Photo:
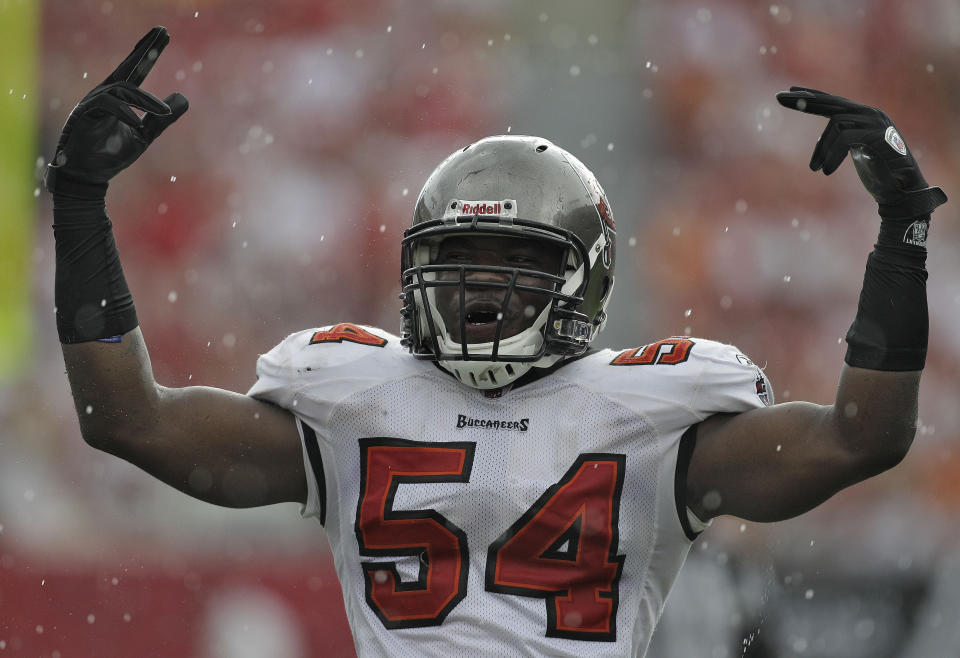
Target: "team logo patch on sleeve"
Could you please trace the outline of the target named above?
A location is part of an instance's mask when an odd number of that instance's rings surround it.
[[[341,342],[346,341],[355,343],[380,347],[384,347],[388,341],[354,324],[348,323],[341,323],[328,330],[323,330],[315,332],[312,336],[309,345],[331,342]]]
[[[756,379],[755,381],[756,393],[758,397],[765,406],[770,406],[773,402],[772,392],[765,376],[758,369]]]

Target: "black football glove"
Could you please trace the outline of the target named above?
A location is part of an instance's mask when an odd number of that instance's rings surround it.
[[[139,87],[170,40],[165,27],[154,27],[138,43],[131,53],[106,79],[83,98],[70,114],[63,128],[53,162],[48,165],[44,179],[46,188],[51,192],[78,184],[105,185],[111,178],[134,162],[157,136],[188,109],[188,100],[179,93],[172,94],[162,101]],[[131,106],[146,112],[142,119],[132,110]]]
[[[861,181],[878,203],[881,217],[912,218],[927,214],[947,200],[945,193],[938,187],[929,187],[916,162],[891,120],[883,111],[817,90],[794,86],[776,94],[777,101],[785,107],[830,118],[828,123],[815,148],[809,166],[813,171],[822,170],[825,175],[833,173],[840,165],[849,151]]]

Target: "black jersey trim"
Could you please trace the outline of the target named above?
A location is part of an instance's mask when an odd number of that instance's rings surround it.
[[[694,541],[701,533],[694,531],[690,523],[687,511],[688,506],[686,498],[688,467],[695,448],[698,424],[693,424],[685,431],[680,440],[678,451],[675,478],[675,497],[676,511],[681,525],[686,536],[690,541]]]
[[[325,526],[326,518],[327,505],[326,496],[326,484],[322,458],[319,447],[318,439],[315,432],[311,426],[299,419],[298,420],[303,432],[304,442],[313,475],[317,484],[318,496],[320,503],[320,514],[319,519],[321,524]]]

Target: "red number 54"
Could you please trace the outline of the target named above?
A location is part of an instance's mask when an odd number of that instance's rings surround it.
[[[487,592],[545,599],[546,607],[546,636],[582,640],[615,641],[619,583],[625,556],[617,555],[619,510],[625,469],[625,455],[592,453],[580,455],[562,478],[553,485],[488,548],[485,582]],[[417,555],[421,562],[417,581],[401,582],[394,561],[368,561],[363,563],[367,602],[384,625],[391,629],[438,625],[466,595],[468,552],[467,534],[436,510],[393,510],[393,502],[398,486],[442,482],[469,482],[475,446],[472,442],[429,443],[385,438],[361,439],[361,487],[355,527],[361,555],[373,557]]]

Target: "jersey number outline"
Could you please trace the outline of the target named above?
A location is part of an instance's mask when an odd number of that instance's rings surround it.
[[[619,542],[619,509],[625,471],[625,455],[588,453],[581,454],[563,477],[553,485],[504,533],[489,546],[486,571],[486,591],[545,599],[547,615],[547,636],[578,640],[615,641],[620,579],[625,557],[616,553]]]
[[[576,460],[560,480],[546,490],[528,510],[488,547],[484,589],[495,593],[545,599],[547,618],[546,636],[578,640],[615,641],[620,582],[625,556],[616,554],[619,543],[619,513],[626,459],[623,454],[583,453]],[[416,555],[421,562],[417,581],[401,582],[395,562],[362,561],[367,603],[387,629],[438,626],[466,595],[469,558],[467,537],[463,530],[433,509],[393,511],[397,486],[404,484],[469,481],[476,444],[472,442],[422,442],[383,437],[360,439],[361,479],[355,529],[361,555],[374,557]]]
[[[433,509],[395,511],[393,505],[397,489],[401,484],[451,482],[468,482],[472,467],[475,443],[469,442],[427,443],[391,438],[360,439],[361,479],[355,526],[361,556],[418,555],[420,567],[417,581],[405,583],[400,579],[395,562],[362,562],[367,603],[387,629],[396,629],[440,625],[452,609],[466,596],[469,556],[466,532]]]
[[[610,365],[622,366],[645,365],[676,365],[687,361],[695,343],[686,336],[673,336],[641,347],[625,350],[619,354],[611,361]]]

